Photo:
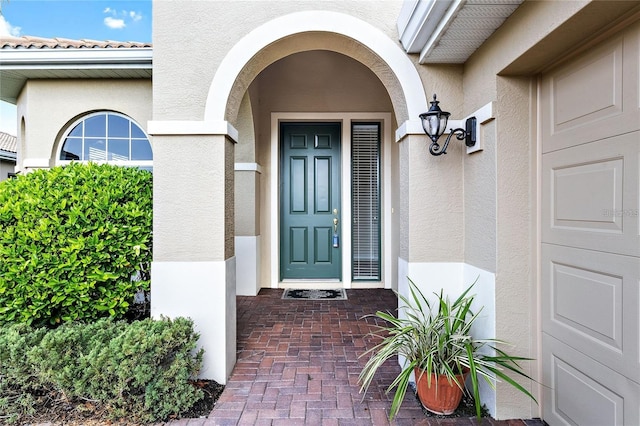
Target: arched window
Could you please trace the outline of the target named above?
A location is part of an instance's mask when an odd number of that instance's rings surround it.
[[[146,134],[135,122],[125,115],[113,112],[97,112],[83,117],[72,124],[63,139],[59,157],[59,164],[65,164],[72,161],[90,161],[100,163],[110,163],[138,167],[151,170],[153,156],[150,142]]]

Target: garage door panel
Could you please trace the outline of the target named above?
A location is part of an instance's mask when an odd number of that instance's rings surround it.
[[[551,192],[553,196],[550,200],[554,227],[577,228],[616,234],[622,233],[622,222],[621,217],[612,214],[608,215],[606,211],[614,211],[622,209],[623,168],[624,158],[610,158],[583,164],[577,164],[551,169]]]
[[[627,134],[553,152],[543,156],[542,173],[543,196],[542,201],[542,241],[558,244],[635,256],[640,255],[640,219],[638,215],[640,183],[638,172],[640,141],[640,132],[635,131]]]
[[[590,57],[559,73],[552,78],[550,88],[552,111],[553,134],[559,133],[576,128],[590,125],[595,120],[609,119],[620,115],[623,111],[622,98],[622,39],[620,38],[598,54]]]
[[[541,193],[541,249],[540,264],[542,331],[543,417],[551,425],[640,425],[640,248],[640,20],[606,40],[545,74],[540,81]]]
[[[571,146],[588,143],[596,140],[637,130],[640,119],[639,97],[640,83],[640,54],[639,31],[635,27],[624,36],[619,36],[600,46],[590,50],[588,54],[570,64],[548,73],[541,86],[541,101],[544,106],[541,113],[542,134],[543,138],[542,151],[546,153]]]
[[[640,350],[639,346],[640,328],[640,259],[636,258],[554,245],[543,244],[542,278],[547,284],[543,287],[542,298],[543,330],[576,349],[588,355],[640,384]]]
[[[545,421],[552,425],[640,425],[640,416],[638,405],[640,398],[640,386],[602,364],[588,357],[557,339],[545,334],[543,338],[543,379],[544,391]]]

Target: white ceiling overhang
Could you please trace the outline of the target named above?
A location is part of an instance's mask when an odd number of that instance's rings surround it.
[[[65,49],[38,49],[8,48],[0,49],[0,100],[15,103],[16,99],[28,79],[46,79],[127,78],[152,78],[152,47],[142,48]]]
[[[485,42],[520,5],[525,0],[406,0],[401,10],[397,24],[401,44],[408,53],[419,53],[419,63],[424,64],[435,63],[462,64]]]

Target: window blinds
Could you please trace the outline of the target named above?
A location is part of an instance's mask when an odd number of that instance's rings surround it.
[[[352,236],[352,272],[353,280],[381,280],[380,253],[380,128],[379,123],[359,123],[352,125]]]

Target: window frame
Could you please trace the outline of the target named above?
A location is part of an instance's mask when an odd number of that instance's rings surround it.
[[[68,125],[65,129],[60,139],[56,150],[55,165],[67,165],[76,162],[86,163],[90,162],[98,164],[110,164],[119,166],[136,167],[151,170],[153,169],[153,146],[150,138],[146,131],[138,124],[136,120],[125,114],[110,110],[101,110],[85,114],[79,117]],[[96,139],[96,136],[85,136],[84,132],[80,137],[71,135],[72,131],[80,124],[93,117],[106,116],[105,131],[104,139],[108,145],[108,115],[119,117],[128,121],[129,125],[129,134],[127,138],[116,136],[112,139],[123,140],[128,140],[129,144],[129,157],[131,157],[131,145],[132,141],[142,141],[142,138],[137,138],[132,136],[132,130],[131,126],[135,125],[142,133],[145,137],[151,151],[152,160],[108,160],[106,154],[108,153],[107,146],[105,146],[105,160],[96,160],[84,159],[85,153],[85,139]],[[69,138],[81,138],[81,143],[82,159],[74,160],[61,159],[63,149]]]

